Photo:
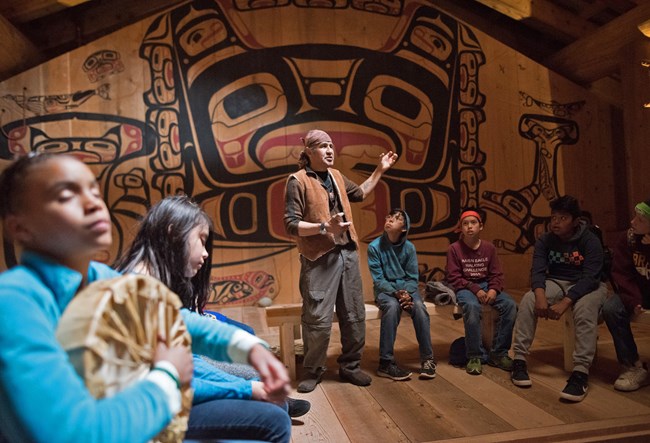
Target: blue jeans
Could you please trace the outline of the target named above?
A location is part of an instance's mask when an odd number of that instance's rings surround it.
[[[380,331],[380,363],[384,364],[389,363],[394,361],[394,344],[396,337],[397,328],[400,322],[401,318],[402,309],[397,299],[390,294],[383,293],[376,296],[376,303],[382,312]],[[416,292],[411,295],[413,299],[413,306],[410,312],[419,346],[420,358],[421,362],[434,358],[430,335],[430,322],[429,315],[423,302],[419,294]]]
[[[466,358],[479,358],[483,361],[488,360],[488,355],[482,344],[481,329],[481,316],[482,306],[475,294],[467,289],[462,289],[456,292],[458,304],[462,307],[465,332]],[[493,338],[491,354],[498,357],[507,355],[511,345],[514,325],[517,313],[517,306],[513,299],[505,292],[500,292],[491,306],[497,311],[498,315],[497,327]],[[488,284],[486,282],[478,284],[483,290],[488,291]]]
[[[245,440],[258,440],[268,442],[289,443],[291,435],[291,420],[284,407],[261,401],[237,399],[218,399],[192,406],[190,413],[186,438],[198,440],[204,439]]]
[[[625,307],[617,294],[612,294],[606,299],[602,309],[602,315],[612,336],[618,361],[623,365],[632,366],[639,360],[639,356],[637,348],[630,325],[630,314]]]

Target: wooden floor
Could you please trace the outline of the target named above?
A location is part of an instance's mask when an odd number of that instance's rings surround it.
[[[292,393],[292,397],[308,399],[313,405],[309,414],[294,420],[292,441],[296,443],[311,442],[435,442],[450,441],[458,442],[603,441],[650,441],[650,386],[631,393],[619,393],[611,386],[619,373],[611,337],[604,324],[600,326],[597,357],[590,374],[589,393],[584,401],[578,404],[561,402],[558,395],[564,387],[568,376],[562,369],[562,329],[558,322],[541,320],[528,362],[533,387],[526,389],[516,387],[510,382],[508,373],[492,367],[485,367],[482,376],[471,376],[447,363],[449,345],[454,339],[464,335],[462,320],[456,321],[445,316],[432,316],[431,333],[435,356],[438,363],[437,376],[434,380],[419,380],[416,376],[407,381],[397,382],[374,375],[378,364],[379,321],[368,322],[366,344],[362,367],[373,379],[372,385],[364,388],[338,382],[336,358],[340,350],[338,329],[335,325],[328,354],[328,368],[323,381],[311,394]],[[405,319],[399,327],[395,351],[397,362],[417,373],[419,362],[417,343],[411,322]],[[254,326],[257,333],[272,344],[278,342],[278,331],[266,326],[260,308],[247,307],[222,310],[228,315]],[[650,359],[650,326],[633,325],[641,356]]]

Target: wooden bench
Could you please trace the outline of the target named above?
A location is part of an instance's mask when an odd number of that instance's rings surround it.
[[[563,346],[564,368],[565,371],[569,372],[573,371],[573,355],[575,348],[575,327],[572,309],[571,307],[563,314],[563,318],[562,320],[564,329],[563,336]],[[631,321],[634,323],[650,325],[650,312],[646,311]],[[599,319],[599,324],[603,321]]]
[[[270,327],[279,326],[280,338],[279,346],[280,352],[280,359],[286,367],[292,380],[296,380],[296,364],[295,341],[300,335],[300,329],[302,309],[302,303],[284,304],[274,305],[266,308],[267,325]],[[491,307],[485,305],[482,316],[482,335],[485,343],[489,347],[494,334],[494,324],[497,317]],[[437,306],[429,302],[424,302],[429,316],[444,315],[452,316],[457,307],[452,305]],[[375,304],[365,303],[366,322],[380,320],[382,312]],[[333,322],[338,322],[338,318],[334,312]],[[402,316],[408,318],[409,314],[403,311]]]

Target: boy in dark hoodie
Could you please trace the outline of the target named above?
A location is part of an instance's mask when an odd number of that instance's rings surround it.
[[[383,234],[371,242],[368,248],[368,265],[373,279],[375,300],[382,313],[380,332],[380,363],[376,375],[397,380],[405,380],[412,376],[411,372],[398,366],[395,361],[393,352],[397,329],[401,319],[402,310],[408,312],[412,319],[419,345],[421,365],[420,379],[431,379],[436,377],[436,369],[430,335],[430,322],[429,315],[418,291],[418,265],[415,247],[407,238],[411,220],[403,209],[393,209],[386,217]]]
[[[611,278],[615,291],[606,301],[603,307],[603,316],[614,341],[618,361],[623,366],[623,370],[614,384],[614,388],[621,391],[634,391],[648,383],[648,371],[646,365],[640,361],[638,351],[630,325],[630,320],[650,308],[650,199],[635,205],[635,217],[630,221],[631,228],[620,237],[614,248]]]
[[[581,211],[578,202],[574,197],[566,195],[550,202],[551,214],[550,231],[541,235],[535,245],[531,273],[532,290],[526,293],[520,303],[515,328],[514,345],[514,364],[511,379],[515,386],[528,387],[533,385],[527,373],[526,356],[532,343],[539,318],[557,320],[572,306],[575,324],[575,350],[573,354],[574,369],[561,395],[562,399],[578,402],[585,398],[588,387],[588,373],[594,357],[597,343],[598,315],[607,294],[607,289],[601,278],[603,263],[603,250],[600,240],[588,228],[587,224],[580,219]]]
[[[475,209],[462,212],[459,222],[460,239],[449,246],[447,254],[447,281],[455,291],[458,303],[462,309],[465,329],[465,341],[467,362],[465,371],[471,375],[480,375],[482,371],[482,362],[486,361],[490,365],[510,372],[513,363],[508,354],[512,339],[512,332],[517,310],[516,303],[503,289],[504,278],[500,262],[494,244],[479,237],[484,225],[481,216]],[[498,314],[499,318],[493,340],[489,356],[482,345],[481,328],[481,316],[483,305],[490,305]]]

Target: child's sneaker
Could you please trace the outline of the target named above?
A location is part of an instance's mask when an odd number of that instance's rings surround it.
[[[480,375],[482,374],[482,370],[481,359],[477,357],[473,357],[475,358],[470,358],[466,366],[466,372],[471,375]]]
[[[394,362],[387,364],[380,364],[377,371],[377,375],[381,377],[392,378],[390,379],[398,381],[407,380],[412,374],[412,372],[401,368]]]
[[[432,359],[428,359],[422,363],[420,372],[419,377],[421,379],[432,379],[436,377],[436,362]]]
[[[488,365],[499,368],[505,371],[512,371],[513,367],[513,360],[507,355],[498,356],[494,355],[490,355],[488,361]]]
[[[648,384],[648,371],[646,365],[642,364],[641,366],[635,366],[626,367],[615,382],[614,387],[616,390],[628,392],[637,390],[637,389]]]
[[[567,381],[567,385],[561,393],[561,398],[569,401],[578,402],[582,401],[586,396],[588,388],[588,375],[579,371],[573,371],[570,377]]]
[[[295,418],[300,417],[306,414],[310,409],[311,405],[309,401],[301,399],[296,399],[288,397],[286,399],[288,413],[291,418]]]
[[[527,365],[526,361],[518,359],[514,359],[513,362],[511,376],[511,380],[515,386],[522,387],[528,387],[532,386],[532,381],[531,381],[527,371]]]

